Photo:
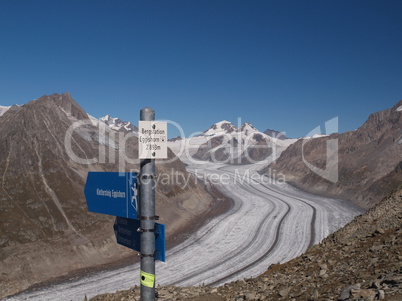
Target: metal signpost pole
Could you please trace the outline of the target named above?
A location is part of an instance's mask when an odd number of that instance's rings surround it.
[[[142,159],[140,165],[140,214],[140,219],[141,233],[140,237],[141,245],[140,249],[141,257],[141,269],[140,273],[141,293],[141,301],[151,301],[155,300],[155,261],[154,257],[155,249],[155,236],[154,232],[155,222],[155,159]],[[151,121],[155,120],[155,113],[152,109],[147,107],[142,109],[140,113],[140,120],[145,121]]]
[[[114,227],[117,243],[140,252],[141,258],[140,273],[141,301],[154,301],[156,297],[155,290],[155,260],[166,261],[166,226],[155,222],[158,218],[155,214],[155,188],[156,184],[155,165],[155,159],[167,159],[167,122],[155,121],[155,112],[149,107],[141,109],[138,131],[140,169],[139,180],[136,173],[127,172],[122,176],[121,172],[88,172],[84,192],[88,208],[88,211],[116,216]],[[139,197],[137,191],[138,184],[140,186]]]

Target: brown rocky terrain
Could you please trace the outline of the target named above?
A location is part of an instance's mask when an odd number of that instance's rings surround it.
[[[346,301],[351,300],[386,300],[393,301],[402,300],[402,184],[393,193],[365,213],[357,217],[343,228],[332,234],[317,245],[313,247],[304,254],[284,264],[274,265],[268,268],[267,272],[259,277],[228,283],[220,287],[161,287],[157,288],[159,300],[171,301],[176,300],[215,301],[234,300],[283,300],[302,301],[315,300],[319,301],[330,300]],[[106,301],[139,300],[139,288],[134,286],[131,290],[96,296],[90,301]]]
[[[270,169],[276,170],[282,173],[288,182],[304,190],[317,194],[349,200],[363,208],[369,208],[400,184],[402,179],[402,100],[392,108],[372,114],[361,127],[354,131],[317,138],[301,139],[287,148],[276,161],[261,171],[263,173],[268,173]],[[338,140],[338,158],[339,162],[338,169],[339,175],[336,181],[327,180],[314,172],[303,162],[303,152],[307,162],[318,168],[323,169],[327,167],[327,142]]]
[[[67,274],[72,271],[113,262],[132,255],[132,251],[116,244],[113,229],[114,217],[88,212],[83,192],[88,171],[123,171],[138,170],[138,142],[135,136],[125,138],[107,127],[101,133],[99,126],[90,121],[87,114],[71,97],[68,93],[45,96],[19,107],[15,106],[0,117],[0,224],[0,297],[15,293],[37,283]],[[185,165],[177,158],[168,164],[162,160],[157,161],[157,174],[161,180],[157,186],[157,213],[161,218],[161,223],[168,223],[167,234],[168,240],[195,217],[204,213],[213,205],[211,196],[186,172]],[[67,151],[65,136],[70,126],[76,121],[83,121],[82,125],[74,131],[70,140],[73,153],[81,159],[98,159],[88,164],[72,160]],[[175,155],[169,150],[169,159],[174,159]]]

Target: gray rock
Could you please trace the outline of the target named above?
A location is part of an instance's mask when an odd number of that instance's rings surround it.
[[[311,298],[314,300],[318,299],[319,297],[319,293],[317,288],[315,288],[313,294]]]
[[[370,249],[371,252],[374,252],[382,250],[384,246],[382,245],[378,245],[376,246],[372,246]]]
[[[245,295],[245,299],[248,300],[254,300],[258,299],[256,297],[256,293],[254,292],[246,292]]]
[[[283,289],[279,291],[279,295],[282,297],[287,297],[289,295],[291,288],[292,287],[288,287],[288,288]]]
[[[338,301],[344,301],[348,300],[351,296],[351,292],[352,288],[354,290],[360,289],[360,284],[355,284],[357,285],[350,286],[343,289],[338,298]]]
[[[379,289],[381,288],[381,281],[383,280],[378,279],[374,281],[373,281],[371,285],[372,288]]]
[[[328,265],[326,264],[321,264],[320,267],[321,270],[328,270]]]
[[[351,289],[350,293],[353,298],[353,299],[357,299],[362,298],[365,300],[369,301],[373,301],[375,299],[376,295],[376,291],[372,289]]]

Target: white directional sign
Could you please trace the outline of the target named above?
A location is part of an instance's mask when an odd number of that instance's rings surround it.
[[[139,159],[167,159],[167,122],[155,121],[139,121],[138,131],[139,135]]]

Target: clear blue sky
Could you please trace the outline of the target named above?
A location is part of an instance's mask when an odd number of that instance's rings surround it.
[[[182,125],[187,136],[195,131],[207,129],[211,124],[224,119],[237,123],[238,116],[262,130],[269,128],[285,131],[292,137],[304,136],[315,127],[338,115],[341,132],[355,129],[363,123],[370,113],[391,107],[402,98],[402,1],[325,1],[272,1],[198,0],[170,1],[100,0],[38,1],[2,0],[0,6],[0,105],[22,104],[46,94],[69,92],[87,112],[97,117],[108,114],[136,123],[142,107],[149,106],[155,109],[158,119],[170,119]]]

